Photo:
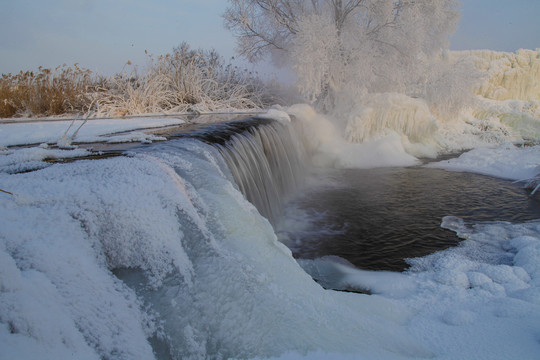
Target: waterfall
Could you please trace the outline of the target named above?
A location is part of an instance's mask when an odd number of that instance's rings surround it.
[[[256,206],[260,213],[272,223],[280,216],[284,197],[297,187],[304,171],[306,161],[305,150],[292,124],[273,120],[254,117],[244,120],[209,125],[186,134],[185,137],[195,138],[205,142],[218,149],[226,162],[235,182],[239,189],[249,202]]]

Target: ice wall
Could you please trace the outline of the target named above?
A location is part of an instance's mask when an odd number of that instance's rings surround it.
[[[514,53],[508,52],[500,52],[488,50],[458,51],[450,53],[450,56],[455,59],[465,57],[472,57],[476,66],[487,75],[484,81],[480,84],[476,90],[477,94],[488,99],[499,100],[506,100],[513,99],[530,101],[535,100],[540,100],[540,50],[536,50],[520,49]]]
[[[540,138],[540,100],[534,101],[508,100],[500,101],[485,99],[478,101],[476,107],[469,110],[473,118],[486,124],[489,123],[493,124],[498,123],[505,128],[509,136],[508,141],[516,139],[518,141],[538,141]]]
[[[424,157],[432,157],[442,153],[460,151],[477,147],[492,146],[507,142],[535,142],[540,140],[540,50],[522,50],[512,53],[483,50],[446,52],[440,59],[447,71],[442,73],[435,79],[426,79],[430,86],[420,84],[416,86],[427,88],[426,99],[417,98],[398,93],[367,94],[356,99],[356,103],[335,111],[330,116],[346,124],[343,128],[343,135],[348,141],[358,143],[383,137],[391,132],[400,135],[404,147],[410,155]],[[459,81],[472,71],[470,77],[475,77],[474,68],[458,67],[452,68],[451,64],[469,63],[471,61],[480,73],[484,75],[471,98],[466,96],[461,100]],[[438,102],[454,104],[451,111],[440,107]],[[465,81],[463,86],[473,84]],[[451,91],[447,90],[452,86],[456,89]],[[455,99],[445,99],[453,95]]]
[[[326,116],[316,113],[314,109],[305,104],[299,104],[286,109],[296,119],[295,124],[313,163],[317,166],[340,168],[365,168],[395,166],[407,166],[417,164],[418,160],[406,152],[401,140],[401,136],[394,131],[383,132],[378,139],[367,139],[361,143],[348,141],[342,136],[338,127]]]
[[[345,130],[347,140],[355,142],[360,142],[375,137],[380,137],[386,135],[389,130],[395,131],[406,136],[412,141],[419,141],[429,136],[433,135],[437,128],[437,122],[435,118],[431,113],[429,108],[424,100],[412,98],[403,94],[395,93],[384,93],[380,94],[370,94],[366,96],[361,105],[356,108],[351,114]]]

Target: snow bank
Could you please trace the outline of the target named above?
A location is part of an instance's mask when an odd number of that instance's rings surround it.
[[[520,147],[510,144],[505,144],[494,148],[480,148],[467,152],[456,158],[428,164],[427,166],[455,171],[463,171],[476,173],[506,179],[520,181],[529,181],[540,177],[540,145],[527,147]]]
[[[330,257],[300,262],[306,270],[326,286],[351,290],[367,290],[395,303],[407,305],[415,313],[407,325],[411,334],[423,339],[433,352],[436,359],[458,359],[467,358],[490,359],[535,359],[540,349],[537,336],[540,326],[540,221],[517,224],[502,222],[479,224],[467,224],[455,217],[445,217],[442,226],[455,232],[465,240],[459,246],[421,258],[409,259],[411,267],[406,273],[362,271],[348,265],[342,260]],[[286,354],[279,359],[324,358],[349,359],[349,355],[333,354],[323,354],[319,352],[303,356],[299,354]]]
[[[0,174],[2,188],[11,190],[14,196],[2,194],[0,210],[0,253],[2,257],[0,275],[0,358],[39,358],[43,359],[80,358],[148,359],[154,356],[147,339],[152,333],[153,323],[151,314],[144,311],[134,292],[128,288],[111,273],[111,269],[123,266],[136,266],[146,270],[157,284],[167,272],[174,268],[189,277],[191,269],[180,242],[182,235],[176,221],[177,212],[189,204],[175,182],[154,164],[143,159],[122,158],[102,161],[86,161],[63,165],[55,165],[43,170],[17,175]],[[152,191],[154,187],[159,188],[161,196]],[[151,242],[151,238],[159,238],[160,242]],[[154,216],[149,216],[148,209],[152,209]]]
[[[190,202],[179,179],[164,171],[159,163],[139,157],[77,162],[72,164],[56,165],[43,170],[17,175],[0,174],[2,188],[11,190],[15,196],[4,194],[0,197],[2,225],[0,229],[0,321],[0,358],[39,358],[43,359],[76,358],[152,359],[153,353],[147,339],[155,329],[151,312],[146,311],[134,292],[112,274],[110,270],[121,267],[136,267],[144,270],[154,286],[160,284],[164,276],[175,269],[187,279],[191,277],[191,264],[182,247],[183,234],[177,220],[178,213],[190,214]]]
[[[409,274],[424,285],[406,302],[419,311],[418,316],[412,323],[413,333],[425,335],[435,352],[443,352],[446,358],[462,358],[467,356],[458,353],[476,353],[490,359],[505,359],[510,358],[533,359],[537,356],[539,349],[537,338],[540,323],[539,288],[540,222],[536,221],[522,224],[498,223],[476,224],[465,224],[458,218],[446,217],[442,226],[454,231],[466,240],[458,247],[423,258],[410,260],[412,267]],[[460,349],[427,333],[427,327],[431,332],[444,331]]]

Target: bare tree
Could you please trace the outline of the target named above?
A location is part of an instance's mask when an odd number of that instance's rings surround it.
[[[363,92],[390,91],[407,92],[411,85],[418,82],[418,78],[427,62],[447,46],[449,36],[453,31],[459,17],[458,0],[229,0],[230,4],[224,15],[226,27],[234,33],[238,40],[238,52],[253,62],[270,55],[275,64],[288,64],[294,68],[299,78],[299,86],[305,95],[325,109],[329,110],[336,106],[337,98],[346,92],[355,96]]]
[[[299,31],[298,24],[299,19],[310,14],[319,14],[324,11],[332,11],[336,28],[340,31],[343,27],[347,18],[355,9],[360,7],[366,0],[345,1],[341,0],[247,0],[230,0],[230,6],[224,14],[225,26],[238,37],[238,50],[240,54],[246,57],[251,61],[256,61],[271,51],[286,51],[290,42]]]

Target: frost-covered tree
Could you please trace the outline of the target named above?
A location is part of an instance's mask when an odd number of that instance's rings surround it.
[[[326,110],[333,109],[342,95],[357,96],[367,92],[397,91],[416,95],[416,90],[427,88],[418,83],[423,81],[422,71],[439,52],[447,46],[449,35],[454,31],[459,15],[458,0],[229,0],[229,6],[224,15],[225,25],[237,36],[239,53],[254,62],[270,55],[277,65],[288,64],[294,68],[299,79],[298,84],[303,94]]]

